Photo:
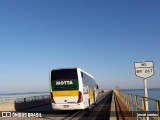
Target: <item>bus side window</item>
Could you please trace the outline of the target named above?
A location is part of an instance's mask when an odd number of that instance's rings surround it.
[[[83,73],[81,71],[81,75],[83,79]]]
[[[96,85],[96,89],[99,89],[99,87],[100,86]]]
[[[88,89],[87,85],[84,85],[83,89],[83,93],[86,94],[88,94]]]

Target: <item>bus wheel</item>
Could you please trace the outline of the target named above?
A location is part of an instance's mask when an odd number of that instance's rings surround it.
[[[95,100],[94,105],[98,104],[97,103],[97,100]]]
[[[90,109],[90,99],[88,99],[88,104],[87,111],[91,110]]]
[[[88,99],[88,104],[90,107],[90,99]]]

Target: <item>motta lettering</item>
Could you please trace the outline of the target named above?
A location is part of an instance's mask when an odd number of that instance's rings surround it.
[[[56,81],[56,85],[72,85],[74,83],[71,81]]]

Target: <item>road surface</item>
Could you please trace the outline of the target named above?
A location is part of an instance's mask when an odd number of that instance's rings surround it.
[[[30,109],[28,109],[24,111],[19,112],[21,115],[19,116],[23,116],[22,115],[22,112],[24,116],[26,115],[24,114],[33,113],[40,113],[36,115],[43,116],[41,117],[26,117],[1,117],[0,120],[74,120],[81,119],[86,120],[90,119],[93,120],[97,120],[97,119],[101,120],[105,119],[105,120],[109,119],[110,109],[111,102],[112,96],[112,91],[106,91],[106,92],[98,94],[97,103],[96,105],[91,105],[91,107],[89,109],[85,110],[74,110],[64,111],[52,110],[51,105],[51,104],[46,105]],[[14,113],[12,113],[10,114],[14,115]]]

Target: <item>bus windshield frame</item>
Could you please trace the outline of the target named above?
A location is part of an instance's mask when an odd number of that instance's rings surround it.
[[[51,73],[51,79],[52,91],[56,91],[69,90],[78,90],[79,88],[78,80],[78,76],[77,69],[60,69],[56,70],[52,70]]]

